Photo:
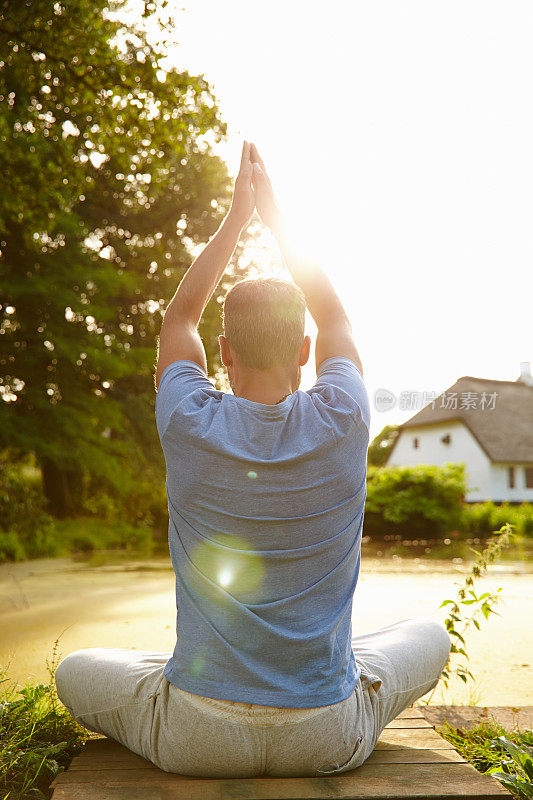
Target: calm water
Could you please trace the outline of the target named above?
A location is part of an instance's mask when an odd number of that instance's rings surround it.
[[[367,567],[373,570],[403,572],[418,571],[422,568],[444,570],[453,569],[458,572],[466,571],[476,558],[476,551],[481,552],[487,544],[488,540],[475,537],[466,539],[442,538],[433,538],[406,539],[401,536],[392,534],[379,537],[362,536],[362,558]],[[88,567],[129,568],[125,566],[134,563],[137,570],[160,570],[172,569],[167,550],[162,550],[149,557],[133,551],[97,551],[90,554],[80,553],[73,556],[73,560]],[[503,550],[499,558],[490,569],[494,571],[533,573],[533,538],[516,541]]]
[[[119,647],[171,652],[175,642],[175,580],[168,554],[149,558],[131,553],[106,551],[78,559],[47,559],[0,565],[0,666],[9,664],[11,677],[23,684],[28,676],[37,681],[47,681],[46,658],[51,658],[54,642],[59,639],[62,656],[84,647]],[[482,622],[480,631],[470,627],[467,639],[469,666],[475,676],[475,684],[458,681],[442,696],[435,696],[431,702],[495,705],[533,705],[533,640],[530,634],[530,621],[533,617],[533,574],[530,541],[514,546],[475,584],[478,592],[501,590],[502,603],[497,614]],[[355,632],[364,633],[421,613],[442,620],[446,613],[442,600],[455,597],[472,561],[471,547],[482,549],[483,542],[386,539],[371,541],[365,536],[360,579],[356,591],[353,620]]]
[[[401,562],[405,567],[411,562],[417,564],[443,562],[466,566],[476,559],[476,551],[480,552],[486,547],[488,540],[479,538],[457,539],[452,538],[424,539],[404,539],[401,535],[390,535],[380,538],[367,536],[363,536],[362,549],[363,557],[376,561],[380,560]],[[523,572],[533,572],[533,538],[516,541],[503,550],[495,564],[508,569]]]

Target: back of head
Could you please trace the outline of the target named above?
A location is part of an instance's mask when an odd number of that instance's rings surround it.
[[[305,331],[305,299],[301,290],[294,284],[288,281],[276,278],[249,279],[238,282],[230,289],[225,297],[223,311],[224,334],[229,344],[241,363],[245,368],[262,370],[280,366],[290,367],[297,362],[304,341]]]

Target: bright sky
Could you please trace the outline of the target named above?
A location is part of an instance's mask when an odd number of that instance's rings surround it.
[[[275,0],[260,4],[236,0],[184,0],[176,18],[180,45],[173,57],[178,65],[205,75],[214,88],[224,118],[230,126],[230,141],[225,154],[233,172],[238,164],[242,137],[258,143],[282,207],[299,228],[307,227],[308,240],[346,303],[362,359],[373,412],[372,435],[385,425],[402,421],[415,413],[397,408],[382,414],[373,408],[374,391],[384,387],[395,393],[443,391],[462,375],[513,380],[519,375],[519,361],[533,361],[532,221],[533,217],[533,4],[525,0],[504,3],[490,0],[323,2]],[[301,388],[307,388],[315,375],[308,371]]]

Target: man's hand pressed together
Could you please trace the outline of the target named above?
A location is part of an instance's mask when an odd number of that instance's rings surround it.
[[[324,270],[317,264],[306,259],[299,253],[285,227],[284,220],[276,202],[272,186],[264,164],[255,145],[251,144],[250,157],[253,163],[253,175],[252,179],[257,210],[263,222],[271,229],[277,240],[285,262],[295,282],[302,290],[305,296],[307,307],[317,326],[318,331],[315,349],[315,357],[317,370],[322,362],[334,356],[343,356],[353,361],[362,374],[362,364],[353,338],[351,325],[342,303]]]
[[[235,249],[242,230],[248,223],[254,211],[255,201],[251,183],[252,175],[252,164],[250,160],[250,143],[244,141],[239,172],[236,179],[233,198],[229,212],[218,230],[185,274],[165,312],[158,344],[158,351],[155,381],[157,388],[165,368],[177,360],[190,360],[196,362],[207,372],[207,362],[204,347],[197,329],[204,310],[219,282]]]

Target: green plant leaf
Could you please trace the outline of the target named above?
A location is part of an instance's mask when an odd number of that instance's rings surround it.
[[[499,736],[498,740],[514,761],[522,770],[526,761],[531,760],[531,755],[525,748],[521,748],[516,745],[506,736]]]
[[[530,800],[533,796],[533,785],[521,780],[515,776],[500,772],[496,772],[491,775],[496,778],[515,795],[524,800]]]

